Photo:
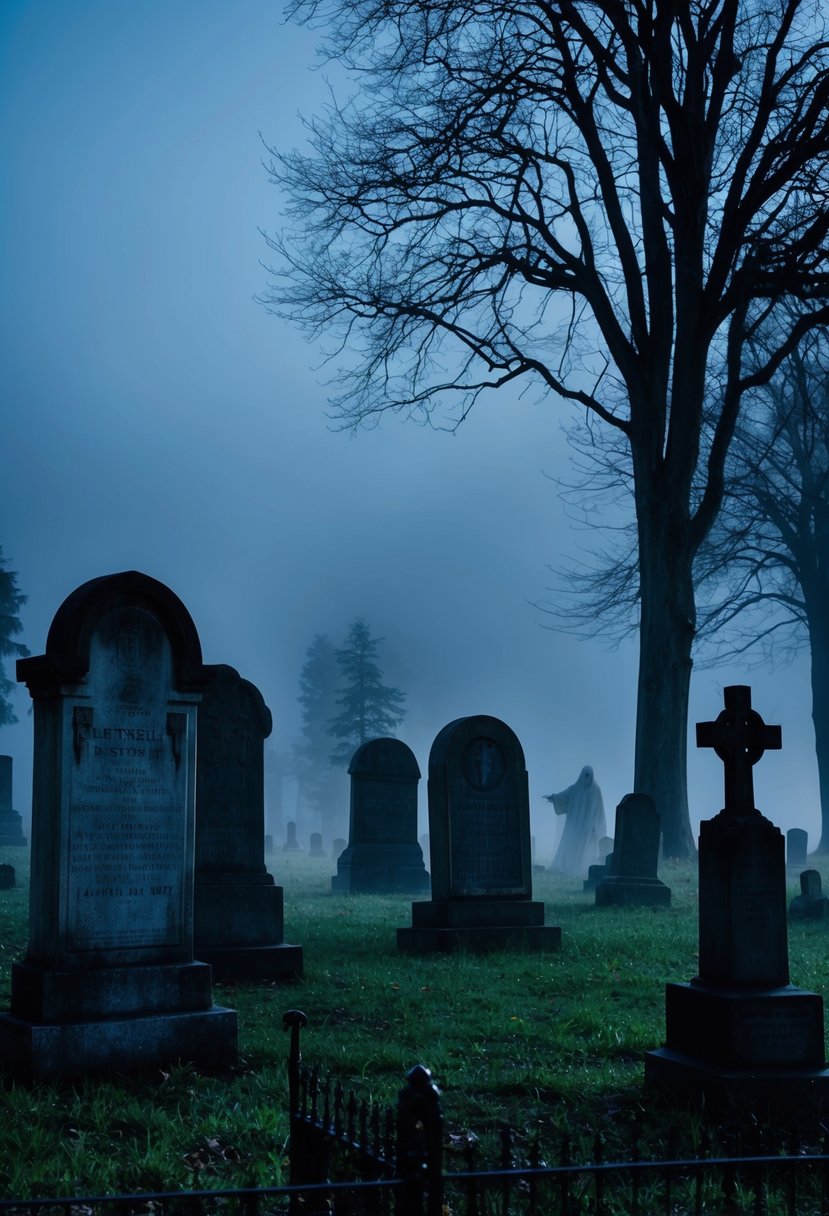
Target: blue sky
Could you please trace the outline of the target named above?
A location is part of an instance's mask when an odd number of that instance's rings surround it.
[[[30,599],[24,611],[26,644],[40,654],[54,610],[76,585],[99,575],[135,567],[167,583],[184,601],[197,624],[206,661],[230,663],[259,686],[275,717],[274,747],[288,751],[298,731],[297,680],[306,647],[318,631],[339,642],[352,618],[363,614],[382,637],[386,675],[409,693],[409,712],[399,735],[414,748],[425,777],[430,742],[447,721],[467,713],[494,713],[515,729],[527,753],[534,830],[542,846],[551,836],[551,812],[541,795],[573,782],[583,764],[593,764],[609,814],[631,783],[636,669],[632,643],[614,652],[542,629],[532,602],[545,597],[550,567],[585,541],[571,530],[548,475],[566,474],[568,459],[558,403],[500,393],[482,401],[456,437],[388,417],[378,429],[352,437],[329,430],[321,353],[254,301],[267,285],[265,231],[280,228],[284,201],[263,168],[264,141],[287,148],[302,142],[298,110],[311,115],[326,98],[326,73],[315,69],[314,34],[283,24],[279,4],[205,0],[6,0],[0,11],[0,392],[3,426],[0,541]],[[807,667],[803,661],[782,672],[723,670],[695,675],[691,720],[717,715],[723,683],[750,682],[761,714],[783,724],[784,752],[766,757],[756,775],[757,803],[781,827],[806,826],[815,845],[818,820]],[[690,754],[692,818],[709,817],[721,806],[721,771],[714,756]],[[0,750],[15,755],[17,808],[28,814],[32,729],[21,690],[20,725],[2,733]]]

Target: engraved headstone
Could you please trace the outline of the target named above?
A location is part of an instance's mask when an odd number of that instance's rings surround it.
[[[297,839],[297,827],[295,821],[291,820],[286,823],[286,840],[283,846],[284,851],[300,851],[300,846]]]
[[[351,777],[351,795],[348,845],[338,858],[336,875],[332,877],[332,890],[339,892],[410,893],[428,892],[430,884],[417,836],[417,789],[421,774],[415,756],[406,744],[395,738],[379,738],[365,742],[355,751],[348,770]]]
[[[725,708],[714,722],[697,724],[697,746],[713,747],[724,764],[725,807],[715,818],[701,823],[699,842],[699,974],[688,983],[666,985],[666,1047],[646,1054],[645,1080],[682,1101],[702,1103],[709,1109],[738,1107],[800,1113],[829,1106],[829,1077],[824,1058],[823,1001],[819,995],[797,989],[789,983],[784,842],[782,833],[754,807],[752,767],[767,749],[781,747],[780,727],[766,725],[752,706],[748,686],[725,688]]]
[[[813,869],[807,869],[800,874],[801,893],[792,900],[789,906],[789,919],[825,919],[829,910],[829,900],[822,894],[822,882],[820,873]]]
[[[437,736],[430,752],[428,790],[433,899],[412,904],[412,927],[397,930],[398,947],[422,952],[518,946],[536,950],[556,950],[560,944],[561,929],[544,924],[544,903],[532,900],[532,884],[528,780],[522,746],[511,728],[495,717],[480,715],[452,721]]]
[[[16,874],[13,866],[9,864],[0,864],[0,890],[6,890],[14,888],[16,884]]]
[[[258,689],[228,665],[207,666],[198,720],[194,912],[194,951],[197,958],[212,965],[214,981],[271,981],[302,976],[303,948],[283,942],[283,890],[267,870],[264,861],[264,742],[271,732],[273,719]]]
[[[652,798],[643,794],[627,794],[616,808],[614,846],[608,872],[596,883],[595,900],[597,906],[669,906],[672,892],[657,876],[660,834],[660,818]]]
[[[27,840],[23,833],[21,815],[13,808],[13,758],[9,755],[0,755],[0,846],[13,847],[26,847]]]
[[[808,867],[807,857],[808,841],[808,832],[802,829],[794,828],[787,831],[786,836],[786,864],[788,868],[799,873]]]
[[[318,832],[313,832],[310,837],[310,842],[309,855],[313,857],[324,857],[325,855],[323,847],[322,834]]]
[[[136,571],[96,579],[77,588],[59,608],[48,633],[45,655],[18,661],[18,678],[26,682],[34,702],[34,764],[29,942],[26,959],[13,965],[11,1012],[0,1017],[0,1062],[23,1079],[36,1082],[65,1074],[156,1067],[182,1059],[210,1067],[234,1061],[237,1049],[236,1013],[213,1005],[210,967],[193,958],[193,847],[196,717],[204,677],[198,635],[186,608],[168,587]]]

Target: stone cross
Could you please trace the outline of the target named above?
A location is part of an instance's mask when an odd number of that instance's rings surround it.
[[[696,739],[698,747],[712,747],[724,764],[725,812],[743,814],[755,810],[752,769],[766,749],[775,750],[783,747],[780,725],[766,725],[760,715],[751,708],[751,691],[749,686],[731,686],[724,689],[725,708],[713,722],[696,723]]]

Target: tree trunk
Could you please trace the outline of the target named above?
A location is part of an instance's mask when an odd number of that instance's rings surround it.
[[[807,598],[806,602],[811,654],[812,713],[815,736],[815,745],[818,769],[821,812],[821,837],[816,851],[824,855],[829,854],[829,606],[824,603],[812,606]]]
[[[634,791],[652,796],[661,817],[664,857],[686,859],[695,855],[695,844],[690,823],[687,795],[687,745],[689,692],[692,663],[691,650],[695,626],[695,606],[692,575],[692,558],[687,542],[687,531],[677,513],[658,491],[639,509],[641,620],[635,751]]]

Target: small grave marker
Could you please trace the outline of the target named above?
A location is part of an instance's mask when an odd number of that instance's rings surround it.
[[[801,893],[792,900],[789,906],[789,919],[825,919],[829,910],[829,900],[822,894],[822,882],[820,873],[814,869],[807,869],[800,874]]]
[[[788,869],[795,870],[798,874],[807,868],[808,833],[802,829],[794,828],[787,831],[786,836],[786,864]]]
[[[429,891],[429,878],[417,836],[417,789],[421,774],[415,756],[406,744],[396,738],[379,738],[365,742],[355,752],[349,767],[351,790],[349,842],[337,860],[337,873],[332,879],[332,890],[339,892],[420,893]]]
[[[7,847],[25,847],[28,842],[22,831],[22,819],[20,815],[13,807],[13,758],[9,755],[0,755],[0,846]]]
[[[643,794],[627,794],[616,809],[614,845],[610,872],[606,872],[595,885],[595,901],[597,906],[669,906],[672,892],[657,876],[661,821],[652,798]]]

